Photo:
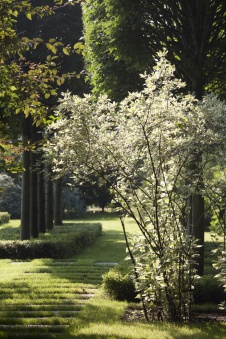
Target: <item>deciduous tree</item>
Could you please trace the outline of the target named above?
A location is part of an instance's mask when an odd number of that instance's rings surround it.
[[[226,104],[210,94],[199,101],[191,94],[181,95],[181,90],[187,85],[174,77],[175,70],[166,59],[164,54],[159,54],[160,59],[154,71],[150,76],[142,75],[146,85],[142,91],[129,94],[124,100],[118,104],[109,100],[106,96],[101,96],[97,101],[93,101],[91,95],[81,98],[65,93],[57,110],[58,119],[50,128],[50,132],[55,135],[47,145],[47,149],[54,166],[56,176],[71,172],[77,177],[86,176],[92,173],[99,175],[109,184],[114,195],[114,199],[120,207],[121,211],[134,219],[140,231],[132,245],[131,250],[134,260],[137,277],[137,287],[144,299],[146,306],[162,316],[165,314],[169,320],[181,320],[189,317],[192,289],[192,282],[194,275],[195,252],[192,237],[186,233],[186,223],[190,210],[186,203],[188,197],[199,192],[199,184],[203,182],[203,176],[197,175],[197,168],[187,167],[187,163],[193,163],[196,158],[196,151],[201,152],[203,161],[199,170],[204,174],[208,164],[208,171],[211,167],[210,159],[217,159],[220,150],[224,153],[225,141],[224,135],[226,126]],[[111,183],[108,168],[112,169],[117,179]],[[65,112],[71,115],[65,119]],[[201,187],[205,194],[205,186]]]
[[[137,1],[121,0],[89,0],[84,3],[84,35],[86,43],[86,61],[88,76],[93,87],[93,92],[97,95],[105,93],[115,100],[119,100],[127,95],[128,91],[140,88],[139,73],[150,70],[154,65],[157,52],[164,47],[168,49],[168,58],[176,66],[177,76],[186,82],[186,87],[182,89],[184,93],[193,92],[197,98],[201,99],[205,91],[212,90],[225,97],[226,60],[225,56],[226,44],[226,33],[225,29],[226,19],[226,5],[224,0],[199,0],[195,1],[185,0],[169,0],[163,1],[157,0],[153,1],[145,0]],[[204,261],[204,199],[200,182],[199,193],[191,196],[190,203],[192,207],[191,214],[191,228],[197,239],[200,239],[200,274],[203,273]],[[202,162],[200,154],[196,153],[197,157],[192,165],[194,169],[197,163]]]
[[[2,137],[5,138],[9,134],[8,139],[12,136],[8,132],[14,120],[12,117],[16,114],[25,117],[22,118],[23,145],[24,150],[22,167],[24,170],[22,177],[23,184],[22,195],[21,234],[22,239],[29,239],[32,228],[32,235],[38,236],[36,211],[41,211],[37,206],[37,202],[42,200],[37,200],[37,184],[36,171],[32,170],[30,176],[30,156],[32,166],[34,165],[36,156],[33,151],[37,146],[37,140],[32,139],[35,144],[31,145],[31,135],[32,125],[40,126],[42,123],[47,121],[50,110],[51,97],[57,94],[57,89],[65,83],[67,79],[71,80],[77,74],[77,69],[72,71],[72,67],[76,64],[70,58],[70,69],[66,69],[64,56],[72,54],[73,47],[68,44],[65,45],[60,36],[51,39],[49,35],[51,29],[46,29],[45,25],[49,18],[59,10],[65,23],[66,14],[71,13],[66,10],[67,5],[72,6],[80,1],[51,1],[40,3],[28,0],[22,1],[3,0],[0,5],[0,66],[1,70],[0,79],[0,85],[1,93],[0,97],[1,125]],[[6,150],[5,142],[1,142],[1,153]],[[29,21],[30,33],[25,27]],[[20,29],[22,19],[24,25],[22,31]],[[63,59],[64,65],[64,69],[60,67]],[[8,128],[3,129],[7,122]],[[74,24],[79,26],[81,22]],[[64,29],[63,33],[69,30]],[[80,33],[76,32],[75,37]],[[60,53],[61,58],[57,59]],[[29,222],[29,215],[32,216]],[[36,223],[33,228],[32,223]],[[17,135],[20,133],[17,129]],[[32,205],[32,211],[29,209]],[[4,168],[7,166],[3,163]]]

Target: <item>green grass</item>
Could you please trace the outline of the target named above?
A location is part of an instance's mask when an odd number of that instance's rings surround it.
[[[125,242],[119,218],[118,218],[117,214],[103,213],[98,212],[96,213],[90,213],[82,219],[77,220],[78,223],[84,222],[94,223],[99,221],[102,225],[102,236],[95,241],[95,243],[88,247],[78,254],[73,257],[75,259],[88,259],[94,256],[96,261],[103,261],[118,262],[124,259],[127,255]],[[134,223],[130,231],[135,231],[136,227]],[[69,220],[64,222],[66,224],[72,222]]]
[[[5,334],[13,338],[19,333],[20,338],[29,330],[29,336],[34,335],[43,335],[46,333],[46,338],[51,337],[57,333],[63,337],[64,332],[85,305],[97,290],[102,281],[102,276],[110,267],[106,265],[100,266],[95,264],[93,260],[88,261],[82,260],[71,260],[58,261],[50,259],[38,259],[30,261],[22,261],[0,260],[0,330],[4,329]]]
[[[222,323],[198,323],[186,324],[164,323],[155,322],[148,324],[144,322],[126,322],[121,320],[127,305],[123,302],[107,301],[100,296],[93,299],[81,312],[70,328],[70,334],[73,338],[84,339],[164,339],[169,339],[173,338],[184,339],[192,338],[197,339],[210,339],[225,338],[226,324]]]
[[[102,222],[103,235],[96,239],[94,243],[69,259],[58,260],[48,259],[39,259],[27,261],[0,260],[0,338],[56,338],[103,339],[167,339],[175,338],[182,339],[195,338],[199,339],[210,338],[216,339],[225,338],[226,328],[226,323],[202,323],[178,324],[134,322],[131,323],[121,320],[128,305],[126,302],[119,302],[107,300],[101,288],[102,276],[110,267],[107,262],[117,262],[122,260],[127,254],[121,226],[117,215],[108,213],[91,213],[81,220],[75,220],[79,224],[89,222]],[[133,233],[137,231],[136,227],[130,218],[127,223],[129,231]],[[18,228],[19,221],[11,221],[6,227]],[[98,261],[105,261],[106,265],[99,265]],[[64,224],[71,224],[70,220]]]

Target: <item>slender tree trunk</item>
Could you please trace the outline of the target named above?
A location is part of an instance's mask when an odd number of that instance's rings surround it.
[[[43,156],[44,154],[40,147],[39,148],[37,155],[38,170],[37,171],[37,195],[38,225],[38,231],[42,233],[46,233],[45,214],[45,166],[43,160]],[[38,141],[42,141],[42,134],[40,130],[38,134],[37,132],[37,137]]]
[[[204,197],[202,194],[202,162],[202,155],[199,150],[197,150],[193,160],[189,167],[193,170],[193,175],[199,177],[199,182],[195,192],[189,197],[188,201],[191,211],[188,217],[187,226],[188,233],[196,239],[199,246],[197,249],[197,254],[200,256],[196,258],[197,264],[197,272],[200,276],[204,274],[204,236],[205,222]],[[202,76],[203,72],[203,55],[200,55],[200,50],[196,47],[201,45],[198,41],[198,32],[193,32],[193,40],[197,42],[194,45],[194,59],[191,68],[191,83],[192,91],[198,100],[202,100],[203,94],[204,92]]]
[[[197,248],[197,253],[200,255],[196,258],[197,266],[197,272],[200,276],[204,274],[204,225],[205,221],[204,216],[204,197],[201,195],[197,194],[193,194],[192,197],[192,210],[191,208],[192,214],[192,235],[197,239],[197,243],[200,247]]]
[[[29,240],[30,238],[30,151],[27,147],[31,136],[30,134],[31,124],[31,119],[30,117],[26,118],[23,115],[22,122],[22,137],[24,148],[22,156],[22,161],[24,170],[22,174],[22,183],[21,206],[21,227],[20,232],[21,240]]]
[[[192,234],[197,240],[197,244],[201,247],[198,247],[197,252],[199,256],[196,260],[198,265],[197,266],[197,272],[200,276],[204,274],[204,241],[205,219],[205,214],[204,197],[202,194],[203,177],[202,168],[202,154],[198,152],[197,157],[196,155],[194,164],[195,174],[199,176],[201,181],[198,185],[197,190],[191,197],[191,210]],[[203,94],[204,88],[203,90],[202,73],[202,65],[199,65],[199,69],[195,72],[196,76],[194,80],[192,85],[195,95],[198,100],[202,100]],[[194,66],[194,68],[198,66]]]
[[[54,224],[57,225],[62,225],[62,188],[62,178],[60,178],[54,182]]]
[[[31,236],[35,238],[38,238],[39,233],[38,226],[38,172],[37,174],[38,166],[38,156],[36,152],[37,151],[35,148],[34,150],[30,152],[30,168],[31,166],[30,175],[30,220]],[[31,137],[32,142],[32,146],[36,148],[35,144],[38,138],[37,135],[37,129],[35,125],[33,125],[31,129],[32,134]]]
[[[45,197],[46,197],[45,202],[45,218],[46,228],[49,230],[53,229],[53,183],[51,179],[50,169],[47,166],[46,171],[46,177],[45,182],[46,186]]]
[[[44,171],[44,167],[43,163],[40,163],[39,171],[38,176],[38,226],[39,232],[44,233],[46,232],[45,210],[45,182]]]

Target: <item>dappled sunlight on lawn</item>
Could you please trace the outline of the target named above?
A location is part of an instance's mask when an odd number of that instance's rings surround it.
[[[107,327],[105,323],[93,323],[86,327],[82,328],[78,335],[75,336],[75,338],[84,339],[88,338],[99,339],[190,339],[224,339],[225,337],[226,325],[207,325],[200,327],[198,325],[190,327],[188,326],[181,327],[174,325],[170,325],[168,326],[164,324],[158,325],[154,324],[150,325],[146,324],[130,324],[116,323],[111,325],[107,325]]]
[[[93,298],[82,311],[78,319],[76,319],[70,328],[70,333],[74,338],[85,339],[143,339],[207,339],[225,339],[226,323],[222,324],[218,323],[198,323],[184,324],[153,322],[148,323],[144,322],[127,322],[121,320],[126,308],[126,302],[120,302],[105,300],[103,299]]]

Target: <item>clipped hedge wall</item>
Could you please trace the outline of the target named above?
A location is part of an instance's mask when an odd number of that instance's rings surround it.
[[[218,304],[223,301],[226,300],[226,293],[223,288],[220,284],[218,280],[212,275],[205,275],[196,280],[194,286],[194,303],[197,304],[202,304],[211,303]]]
[[[130,262],[129,261],[125,261],[120,263],[114,267],[107,273],[103,276],[103,287],[107,295],[112,299],[121,301],[125,300],[129,302],[137,301],[136,300],[136,295],[134,282],[133,277],[134,273],[133,272],[133,268]]]
[[[104,290],[108,296],[112,299],[122,301],[122,300],[131,301],[136,301],[136,295],[133,277],[133,271],[132,266],[130,262],[122,262],[117,265],[113,268],[107,273],[103,277],[103,286]],[[196,280],[194,286],[194,304],[207,304],[212,303],[216,305],[226,300],[226,293],[223,287],[220,285],[218,280],[212,275],[205,275]]]
[[[35,239],[24,241],[17,240],[13,241],[0,241],[0,258],[3,259],[23,259],[21,260],[40,258],[50,258],[59,259],[66,258],[71,256],[80,250],[92,244],[97,237],[101,235],[102,228],[101,224],[87,224],[77,225],[76,224],[69,226],[57,226],[50,232],[46,234],[41,235],[39,239]]]
[[[10,216],[8,212],[0,212],[0,225],[8,223],[10,220]]]

